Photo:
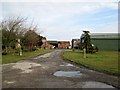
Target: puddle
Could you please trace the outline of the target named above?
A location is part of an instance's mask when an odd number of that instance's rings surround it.
[[[81,71],[58,71],[54,73],[54,76],[63,77],[80,77],[80,75],[83,75],[79,72]]]
[[[92,81],[87,81],[89,82],[84,82],[84,84],[82,88],[115,88],[113,86],[105,84],[106,83]]]
[[[75,66],[69,63],[65,63],[65,64],[59,66],[68,66],[72,67]]]

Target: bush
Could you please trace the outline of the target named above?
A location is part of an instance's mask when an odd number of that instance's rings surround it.
[[[32,51],[38,50],[37,49],[37,47],[35,45],[32,49]]]
[[[24,52],[29,52],[31,50],[27,49],[23,49]]]
[[[117,50],[120,52],[120,49]]]
[[[7,52],[2,52],[2,55],[7,55]]]

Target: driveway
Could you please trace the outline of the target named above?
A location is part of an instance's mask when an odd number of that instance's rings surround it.
[[[78,65],[74,64],[71,63],[63,59],[60,55],[61,52],[65,50],[55,50],[53,52],[38,56],[27,60],[23,60],[16,63],[6,64],[2,66],[2,71],[3,69],[2,76],[2,87],[5,88],[112,88],[119,87],[118,84],[118,77],[110,75],[87,69]]]

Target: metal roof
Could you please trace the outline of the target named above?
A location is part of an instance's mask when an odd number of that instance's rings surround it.
[[[94,33],[90,34],[91,38],[120,38],[119,34],[117,33]]]

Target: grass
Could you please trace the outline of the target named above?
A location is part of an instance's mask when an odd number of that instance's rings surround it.
[[[52,51],[54,50],[47,50],[42,49],[38,50],[30,52],[23,52],[23,54],[24,55],[20,56],[16,53],[14,54],[3,55],[2,58],[2,64],[14,63],[18,61],[31,58],[39,55],[47,53]]]
[[[75,52],[71,51],[66,51],[62,53],[62,55],[64,58],[76,63],[84,66],[88,68],[96,70],[102,72],[114,75],[120,75],[120,71],[118,67],[119,64],[120,66],[120,61],[118,61],[118,56],[120,53],[120,52],[114,51],[100,51],[96,53],[92,54],[87,54],[87,58],[83,58],[83,54],[79,51],[73,51]]]

